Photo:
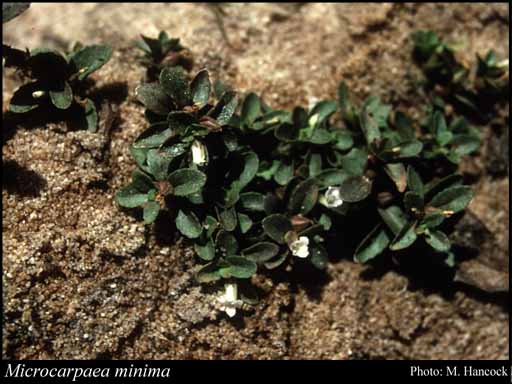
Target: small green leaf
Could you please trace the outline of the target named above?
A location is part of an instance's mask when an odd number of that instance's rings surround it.
[[[205,222],[204,223],[204,227],[206,231],[206,237],[209,238],[210,238],[218,227],[219,225],[219,223],[214,217],[210,216],[206,216]]]
[[[351,133],[347,131],[336,131],[334,136],[335,142],[335,147],[341,151],[345,151],[349,149],[354,145],[354,141]]]
[[[444,261],[444,262],[447,266],[451,268],[455,267],[455,254],[452,252],[447,252],[446,255],[447,255],[445,260]]]
[[[379,154],[380,157],[386,160],[396,159],[400,159],[418,156],[421,152],[423,148],[423,144],[418,140],[410,140],[412,141],[407,141],[400,144],[394,147],[390,150]]]
[[[225,259],[229,266],[227,270],[230,276],[237,278],[249,278],[256,273],[257,269],[257,264],[254,262],[245,258],[237,256],[232,256]]]
[[[330,132],[326,129],[316,128],[318,129],[315,129],[309,141],[314,144],[321,145],[327,144],[335,140],[335,136]]]
[[[202,188],[206,182],[206,175],[199,171],[192,169],[182,169],[175,171],[169,175],[168,180],[173,187],[173,194],[179,196],[185,196],[199,192]]]
[[[116,200],[120,206],[128,208],[134,208],[141,205],[145,204],[148,200],[148,193],[154,189],[153,183],[149,177],[142,173],[138,171],[134,171],[132,174],[132,182],[128,185],[121,189],[116,193]]]
[[[204,197],[202,193],[200,192],[199,192],[189,195],[186,196],[187,200],[191,202],[192,204],[197,205],[201,205],[205,203]]]
[[[380,99],[376,96],[369,96],[362,105],[360,116],[360,124],[368,144],[371,144],[380,139],[381,135],[380,129],[387,127],[387,121],[390,110],[390,106],[381,104]]]
[[[132,173],[132,184],[134,188],[143,193],[146,193],[155,188],[153,182],[149,176],[144,173],[143,173],[138,170],[134,170]]]
[[[385,165],[384,170],[395,184],[398,191],[402,193],[406,190],[407,184],[407,172],[405,166],[401,163],[389,163]]]
[[[425,201],[427,202],[431,200],[433,196],[450,187],[461,185],[463,180],[461,175],[457,174],[452,174],[440,179],[435,179],[431,181],[425,185]]]
[[[116,200],[120,206],[128,208],[133,208],[144,205],[148,200],[147,192],[142,192],[134,187],[133,184],[131,184],[119,190],[116,194]]]
[[[261,177],[266,180],[271,180],[274,175],[279,167],[280,163],[278,160],[272,160],[272,162],[261,162],[257,174],[258,177]]]
[[[166,32],[165,31],[161,31],[158,36],[158,41],[159,39],[162,49],[162,54],[166,54],[169,52],[178,52],[184,49],[184,48],[180,43],[180,39],[178,38],[169,38]]]
[[[237,203],[239,201],[240,197],[240,189],[239,185],[237,181],[233,182],[229,189],[225,190],[224,199],[224,206],[227,208],[231,207]]]
[[[160,146],[168,139],[173,135],[173,131],[168,127],[170,125],[166,122],[159,122],[152,125],[136,138],[133,144],[134,148],[156,148]]]
[[[244,99],[242,105],[241,114],[241,118],[242,122],[248,125],[251,125],[261,113],[261,105],[259,97],[254,93],[250,92]]]
[[[417,239],[417,235],[415,230],[417,223],[416,221],[411,221],[402,227],[400,231],[393,240],[390,245],[390,249],[394,251],[401,250],[406,248],[412,245]]]
[[[368,161],[368,153],[366,150],[358,148],[354,148],[348,153],[340,158],[342,169],[349,174],[357,176],[361,176],[364,172]]]
[[[463,156],[468,155],[478,150],[481,144],[480,138],[469,134],[465,135],[461,134],[453,137],[450,143],[453,149],[458,156]]]
[[[136,46],[138,47],[147,53],[151,55],[156,59],[160,58],[162,54],[161,43],[158,39],[151,38],[143,35],[142,34],[140,35],[142,39],[135,42]]]
[[[383,220],[396,237],[401,230],[407,223],[407,219],[405,214],[400,207],[396,206],[390,206],[384,209],[378,209],[378,212]]]
[[[186,75],[182,67],[177,66],[171,67],[167,66],[161,71],[159,79],[161,87],[162,87],[164,92],[173,100],[180,109],[192,103],[192,95],[187,80]]]
[[[223,95],[216,105],[208,114],[215,118],[220,125],[227,125],[234,113],[238,104],[238,101],[235,92],[230,91],[223,94]]]
[[[192,100],[195,105],[201,107],[207,104],[208,102],[211,90],[211,85],[208,72],[205,68],[197,73],[190,86],[192,94]]]
[[[196,280],[201,283],[207,283],[216,281],[221,279],[222,277],[219,272],[219,265],[216,263],[209,263],[203,267],[199,270],[196,276]]]
[[[320,244],[316,242],[312,242],[309,246],[310,256],[311,263],[318,269],[320,270],[324,270],[327,266],[328,258],[327,252],[324,247]]]
[[[255,152],[251,151],[243,154],[244,163],[244,167],[242,172],[238,180],[239,185],[241,189],[245,187],[256,175],[258,170],[259,165],[259,161],[258,157]]]
[[[419,226],[420,228],[431,229],[436,227],[442,224],[446,217],[443,214],[439,213],[429,213],[420,221]]]
[[[328,215],[322,213],[318,221],[318,223],[322,226],[325,231],[327,231],[331,228],[332,224],[332,220],[331,219]]]
[[[224,131],[221,133],[224,144],[228,150],[228,151],[232,152],[237,150],[239,147],[238,137],[232,132],[228,131]]]
[[[296,213],[307,214],[315,205],[317,201],[318,195],[318,187],[314,178],[310,178],[298,184],[293,190],[291,194],[290,198],[288,202],[288,208],[290,212],[296,214]]]
[[[407,171],[407,184],[410,190],[418,195],[422,197],[424,196],[424,185],[419,175],[412,166],[408,166]]]
[[[222,257],[231,256],[236,254],[238,250],[238,243],[234,235],[230,232],[224,230],[220,230],[217,235],[215,244],[218,251]]]
[[[341,81],[338,87],[338,101],[340,108],[343,113],[344,114],[348,114],[347,113],[351,107],[351,105],[349,97],[349,92],[347,84],[343,81]]]
[[[251,260],[257,263],[262,263],[267,261],[271,259],[278,254],[279,248],[276,244],[268,242],[260,242],[249,247],[241,251],[242,256],[249,260]]]
[[[325,188],[330,186],[334,186],[342,184],[349,176],[344,171],[339,169],[332,168],[330,169],[326,169],[316,175],[315,179],[319,188]]]
[[[437,251],[441,252],[445,252],[449,251],[451,246],[449,238],[441,231],[436,230],[434,231],[427,231],[425,234],[425,241],[433,248]]]
[[[215,256],[215,248],[213,242],[214,241],[209,240],[205,245],[195,244],[194,247],[195,250],[197,255],[203,260],[208,261],[213,260]]]
[[[350,176],[343,181],[340,186],[340,196],[343,201],[350,202],[357,202],[363,200],[370,194],[372,185],[371,181],[367,178],[363,176]]]
[[[311,123],[311,117],[316,116],[317,123],[321,123],[331,115],[336,112],[337,108],[337,103],[334,101],[323,100],[325,101],[321,101],[315,105],[309,114],[309,120]]]
[[[436,52],[442,44],[439,38],[435,32],[430,30],[420,30],[415,32],[411,35],[414,45],[415,52],[421,60],[426,60]]]
[[[285,243],[284,236],[287,232],[292,231],[292,226],[290,220],[285,216],[281,214],[274,214],[265,218],[262,222],[262,226],[266,234],[273,240],[281,244]]]
[[[59,86],[52,89],[49,92],[51,100],[54,106],[60,109],[65,109],[69,108],[72,103],[73,99],[73,94],[72,90],[70,86],[67,82],[62,82]]]
[[[257,130],[269,128],[285,123],[290,123],[290,113],[286,111],[280,110],[273,110],[266,108],[264,102],[262,105],[263,115],[257,119],[252,128]]]
[[[129,146],[129,151],[139,168],[145,171],[147,170],[146,160],[147,156],[148,149],[142,148],[137,148],[133,146],[133,144]]]
[[[217,208],[217,215],[218,213],[219,220],[223,228],[227,231],[234,231],[237,225],[237,216],[236,212],[234,208],[230,208],[220,211]]]
[[[251,218],[247,215],[242,213],[238,213],[238,219],[241,233],[244,234],[250,230],[253,224],[253,222]]]
[[[289,164],[282,162],[281,162],[278,167],[274,175],[274,179],[278,184],[283,186],[288,184],[289,182],[293,177],[294,167],[294,163]]]
[[[317,153],[313,153],[310,158],[308,167],[309,173],[309,177],[314,177],[318,175],[321,172],[322,168],[322,161],[321,154]]]
[[[444,190],[440,192],[431,200],[430,205],[441,210],[446,211],[451,211],[452,213],[456,213],[465,209],[472,199],[474,194],[471,188],[467,186],[454,186]]]
[[[448,129],[443,113],[439,111],[435,111],[433,117],[432,116],[433,131],[436,136],[436,139],[441,146],[445,145],[449,143],[452,137],[451,133]]]
[[[252,211],[265,211],[265,205],[264,207],[265,199],[265,195],[255,192],[248,192],[240,194],[240,204],[242,209]]]
[[[78,78],[79,80],[83,80],[92,73],[102,67],[105,63],[109,61],[112,55],[112,48],[102,45],[90,45],[72,53],[69,57],[71,65],[74,66],[74,71],[79,73]]]
[[[398,110],[395,115],[395,125],[398,133],[402,141],[406,142],[407,141],[413,141],[415,138],[415,130],[409,118],[405,114]]]
[[[164,181],[168,176],[169,165],[172,158],[168,156],[163,152],[157,149],[150,149],[147,154],[147,160],[148,172],[153,176],[155,180],[160,181]]]
[[[285,251],[280,254],[276,257],[264,263],[264,265],[267,269],[271,270],[276,268],[283,264],[289,254],[289,251]]]
[[[145,224],[150,224],[155,221],[159,213],[160,209],[160,204],[156,201],[148,201],[148,202],[144,204],[143,211],[143,219]]]
[[[231,87],[228,85],[219,80],[216,80],[214,83],[214,94],[216,99],[220,99],[225,92],[231,91]]]
[[[146,108],[155,113],[161,115],[166,115],[170,112],[171,108],[171,100],[159,84],[149,83],[151,84],[144,84],[140,85],[135,89],[135,93],[136,97]]]
[[[85,99],[85,105],[84,109],[85,121],[87,128],[88,132],[96,132],[98,127],[98,116],[96,108],[94,102],[90,99],[86,98],[88,99]]]
[[[383,252],[387,247],[390,241],[389,237],[384,229],[381,224],[378,224],[362,241],[356,249],[354,257],[354,261],[361,263],[365,263],[374,258]]]
[[[196,238],[200,236],[202,232],[202,226],[196,215],[192,212],[185,212],[180,209],[176,218],[176,226],[180,233],[189,238]]]
[[[42,90],[42,85],[38,82],[33,82],[31,83],[25,84],[18,88],[14,93],[9,106],[9,111],[13,113],[25,113],[31,111],[39,106],[39,99],[35,98],[32,96],[34,92]]]

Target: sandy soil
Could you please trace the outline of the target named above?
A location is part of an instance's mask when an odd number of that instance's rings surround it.
[[[334,97],[338,82],[344,78],[359,99],[373,92],[416,115],[418,98],[414,80],[419,74],[411,60],[409,34],[416,29],[431,28],[464,45],[461,54],[468,60],[492,47],[500,57],[506,57],[509,47],[508,5],[376,4],[231,4],[225,7],[224,24],[230,44],[223,39],[211,8],[204,4],[88,4],[33,4],[28,12],[3,27],[4,42],[20,48],[44,46],[67,49],[73,41],[111,44],[115,51],[113,59],[95,75],[95,92],[110,101],[118,115],[111,129],[102,129],[97,133],[68,130],[64,124],[3,124],[3,354],[3,358],[56,359],[247,359],[508,359],[509,347],[508,293],[489,293],[461,284],[439,287],[432,283],[435,278],[418,279],[386,265],[373,271],[352,262],[349,255],[334,255],[325,275],[307,277],[308,284],[299,283],[299,277],[265,276],[258,279],[264,298],[252,313],[231,320],[213,310],[213,292],[204,291],[192,280],[194,252],[170,228],[160,224],[157,234],[131,215],[118,209],[113,199],[116,190],[127,181],[134,164],[128,153],[128,144],[146,127],[141,106],[134,102],[134,89],[142,79],[145,71],[137,62],[132,43],[139,33],[154,35],[161,29],[178,38],[193,51],[196,69],[206,66],[215,78],[223,79],[242,91],[253,89],[278,108],[308,103],[313,98]],[[508,282],[509,179],[488,174],[486,164],[502,147],[489,137],[479,156],[462,164],[475,184],[477,195],[470,207],[471,223],[460,234],[481,251],[479,256]],[[11,72],[4,72],[3,111],[19,81]]]

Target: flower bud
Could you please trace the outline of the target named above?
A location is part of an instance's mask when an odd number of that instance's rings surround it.
[[[207,161],[207,153],[205,145],[200,142],[200,141],[196,140],[192,143],[191,147],[192,155],[192,160],[194,164],[201,165],[205,164]]]

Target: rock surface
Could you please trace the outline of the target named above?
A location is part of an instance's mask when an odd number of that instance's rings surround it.
[[[374,93],[416,114],[414,77],[419,75],[410,58],[410,32],[428,27],[466,45],[463,53],[470,62],[476,53],[493,48],[501,58],[508,54],[508,5],[420,4],[229,4],[222,19],[227,39],[223,37],[211,6],[200,4],[118,4],[111,3],[33,4],[25,14],[3,26],[4,42],[18,48],[44,46],[65,49],[74,41],[110,44],[114,49],[113,59],[94,75],[96,92],[109,100],[118,115],[110,129],[95,134],[67,129],[64,124],[33,125],[3,124],[3,301],[4,307],[3,358],[76,359],[104,358],[127,359],[376,359],[508,359],[508,292],[487,293],[460,283],[441,289],[389,268],[373,271],[350,261],[350,255],[334,255],[326,275],[301,284],[295,279],[260,277],[258,283],[265,297],[253,312],[230,320],[214,308],[216,291],[201,290],[192,279],[194,269],[193,252],[163,220],[157,233],[117,207],[113,199],[116,190],[127,181],[134,164],[128,153],[128,144],[146,127],[141,108],[134,100],[134,89],[145,76],[132,43],[139,33],[154,35],[164,29],[193,51],[196,69],[206,66],[214,79],[220,78],[242,91],[255,90],[275,107],[290,107],[316,98],[335,97],[338,81],[345,80],[358,98]],[[491,267],[503,276],[508,266],[509,185],[507,176],[487,175],[485,165],[487,145],[473,161],[477,176],[476,197],[469,207],[474,218],[489,232],[480,245],[482,260],[494,260]],[[19,81],[11,71],[4,72],[3,111]]]

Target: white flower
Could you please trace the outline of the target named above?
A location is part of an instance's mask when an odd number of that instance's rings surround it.
[[[507,68],[509,65],[509,59],[505,59],[501,61],[496,64],[497,67],[503,69],[503,68]]]
[[[33,92],[32,91],[32,96],[35,100],[36,99],[43,97],[45,94],[46,93],[42,90],[38,90]]]
[[[237,284],[225,284],[225,293],[218,298],[218,300],[221,304],[220,310],[225,311],[228,316],[231,317],[235,316],[236,312],[236,309],[242,307],[242,301],[237,299]]]
[[[309,243],[309,238],[305,236],[301,236],[290,244],[289,247],[293,255],[301,258],[305,258],[309,255],[309,251],[308,247]]]
[[[308,122],[310,127],[315,127],[318,122],[319,118],[319,114],[315,114],[309,118]]]
[[[191,147],[192,155],[192,160],[194,164],[201,165],[205,163],[206,163],[206,147],[200,142],[196,140],[192,143]]]
[[[330,185],[324,195],[324,199],[322,199],[322,202],[326,207],[331,208],[335,208],[340,206],[343,204],[343,200],[341,199],[340,192],[340,188],[338,187],[332,187]]]

